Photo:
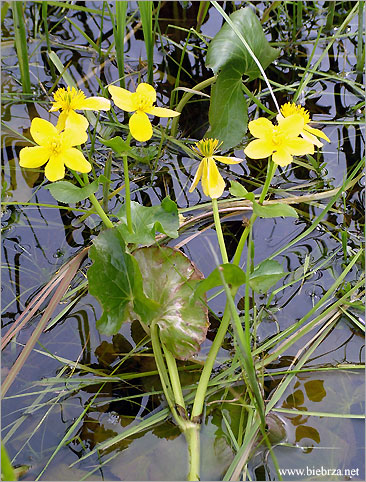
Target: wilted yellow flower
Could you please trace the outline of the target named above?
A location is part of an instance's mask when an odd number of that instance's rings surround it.
[[[156,91],[150,84],[142,83],[138,85],[135,94],[125,89],[111,85],[108,88],[114,102],[118,107],[127,112],[134,112],[129,121],[129,126],[131,134],[135,139],[142,142],[149,140],[152,136],[153,132],[151,124],[147,114],[154,115],[160,117],[174,117],[181,114],[171,109],[157,107],[153,105],[156,101]]]
[[[277,120],[288,117],[295,114],[301,115],[304,121],[304,125],[303,130],[299,133],[303,138],[314,144],[318,147],[322,147],[324,145],[316,138],[319,137],[329,142],[331,141],[329,139],[321,130],[313,128],[308,125],[311,121],[309,112],[301,106],[294,103],[287,103],[282,105],[280,109],[281,114],[277,114]]]
[[[34,141],[39,145],[34,147],[24,147],[20,152],[20,166],[27,168],[36,168],[41,166],[46,163],[45,172],[47,179],[53,182],[63,178],[65,175],[65,165],[69,168],[84,173],[91,171],[91,165],[79,150],[73,147],[84,143],[87,139],[87,132],[83,129],[75,129],[67,128],[61,132],[51,123],[41,118],[36,118],[32,120],[30,131]]]
[[[225,188],[225,182],[220,173],[216,165],[215,160],[226,164],[236,164],[242,162],[242,159],[232,157],[218,156],[215,154],[222,144],[216,139],[207,138],[195,143],[195,147],[193,147],[203,158],[200,163],[194,178],[189,192],[193,191],[197,185],[200,179],[202,179],[202,186],[204,194],[212,198],[219,198],[222,194]]]
[[[301,115],[295,114],[288,117],[278,119],[278,125],[274,126],[268,119],[261,117],[253,121],[249,122],[248,127],[252,135],[258,139],[250,142],[243,152],[252,159],[262,159],[272,155],[272,161],[281,166],[285,166],[291,163],[294,155],[298,155],[313,154],[314,150],[313,144],[307,140],[298,137],[303,130],[304,126],[304,120]]]
[[[67,89],[63,88],[59,88],[54,94],[54,101],[50,113],[62,109],[56,127],[60,131],[67,127],[84,130],[88,129],[89,122],[84,116],[75,112],[75,110],[110,110],[110,101],[103,97],[92,97],[86,98],[85,94],[80,90],[68,86]]]

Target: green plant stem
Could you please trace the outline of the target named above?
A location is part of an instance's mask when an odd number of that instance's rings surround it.
[[[217,237],[219,245],[223,263],[228,263],[228,258],[225,244],[221,226],[217,200],[218,199],[214,198],[212,200],[212,205],[215,225]]]
[[[176,361],[174,357],[170,351],[162,344],[163,349],[168,369],[171,384],[174,396],[175,402],[178,406],[183,408],[184,410],[186,409],[184,400],[178,371]]]
[[[199,481],[200,451],[200,426],[201,425],[189,422],[190,424],[184,433],[187,442],[189,455],[189,472],[187,478],[188,481]]]
[[[250,219],[250,226],[246,227],[243,232],[239,241],[234,257],[233,264],[239,265],[242,252],[243,249],[250,230],[254,223],[258,215],[253,214]],[[267,174],[262,192],[259,201],[260,204],[263,203],[269,189],[270,184],[272,180],[277,167],[277,166],[271,159],[268,164]]]
[[[102,207],[96,198],[94,194],[90,194],[89,198],[96,212],[100,217],[104,223],[107,228],[112,228],[115,226],[114,225],[110,220],[104,211]]]
[[[365,2],[362,0],[363,1],[359,1],[358,10],[358,23],[357,46],[357,59],[356,70],[360,72],[364,71],[363,70],[364,64],[365,52],[363,38],[364,33],[363,26],[364,17],[363,13],[364,5]]]
[[[7,452],[3,443],[1,441],[1,468],[2,480],[13,481],[17,481],[14,470],[12,466]]]
[[[133,233],[132,217],[131,212],[131,205],[130,182],[129,177],[128,160],[127,155],[123,155],[124,178],[125,184],[125,196],[126,212],[127,226],[130,233]],[[131,133],[129,133],[126,140],[127,148],[129,147],[131,138]]]
[[[31,94],[31,84],[29,71],[28,54],[26,34],[25,24],[24,21],[23,6],[25,2],[20,1],[16,1],[11,3],[12,7],[14,24],[15,38],[15,44],[18,58],[21,77],[22,86],[24,94]]]
[[[188,92],[183,95],[175,110],[178,112],[182,112],[183,108],[194,94],[195,93]],[[193,87],[192,90],[199,91],[200,91],[207,87],[216,81],[216,76],[212,76],[214,77],[209,78],[198,84]],[[173,118],[171,130],[171,135],[172,137],[176,137],[178,125],[179,117],[178,115],[177,117]]]

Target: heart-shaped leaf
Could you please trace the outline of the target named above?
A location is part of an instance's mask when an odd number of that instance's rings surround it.
[[[208,311],[205,303],[199,300],[191,300],[191,296],[198,282],[203,278],[202,274],[188,258],[179,250],[168,247],[151,246],[137,249],[133,254],[139,265],[143,281],[143,285],[146,296],[155,301],[159,308],[152,316],[146,317],[139,315],[138,319],[149,325],[153,320],[157,322],[160,329],[161,340],[176,358],[187,359],[199,351],[200,344],[205,340],[209,324],[208,319]],[[132,319],[137,317],[131,312]]]
[[[94,264],[88,269],[89,291],[99,302],[103,309],[102,317],[97,321],[97,327],[100,332],[111,336],[118,332],[123,322],[127,321],[129,303],[133,304],[133,311],[146,318],[158,308],[157,303],[147,298],[144,294],[141,275],[137,261],[133,256],[125,251],[125,244],[121,235],[117,229],[113,228],[102,232],[94,241],[89,251],[89,255]]]
[[[224,70],[229,66],[236,69],[242,74],[246,74],[250,80],[257,78],[260,74],[258,67],[246,47],[229,24],[225,23],[209,45],[206,60],[206,66],[210,68],[216,73],[221,69]],[[279,50],[271,47],[266,38],[261,23],[253,11],[250,7],[246,7],[233,12],[230,16],[231,21],[247,43],[261,64],[264,69],[274,60],[279,56]]]
[[[249,283],[250,287],[257,293],[263,293],[265,292],[274,285],[282,278],[287,274],[283,269],[283,268],[277,261],[273,260],[266,260],[256,266],[256,267],[250,276]]]
[[[127,222],[125,204],[117,214],[117,216],[122,222],[117,227],[126,243],[132,243],[146,245],[154,244],[156,232],[165,234],[172,238],[176,238],[178,234],[179,223],[178,210],[175,202],[167,196],[160,205],[149,207],[143,206],[135,202],[131,202],[131,210],[133,229],[134,233],[130,233],[127,226]]]
[[[234,68],[229,67],[220,72],[215,83],[212,88],[209,112],[209,116],[210,128],[204,137],[210,137],[218,139],[223,142],[222,149],[224,150],[229,149],[239,144],[247,130],[248,115],[247,108],[247,103],[242,90],[242,73]]]
[[[71,204],[76,203],[82,201],[86,199],[92,194],[97,193],[99,182],[95,181],[83,187],[79,187],[67,181],[58,181],[44,187],[49,190],[52,196],[59,202],[67,204]]]
[[[255,197],[254,193],[250,192],[247,191],[244,186],[242,186],[239,182],[235,181],[231,181],[231,186],[229,189],[230,193],[235,197],[244,198],[254,202],[255,198]]]
[[[291,217],[298,218],[297,211],[292,207],[286,204],[278,203],[273,204],[261,205],[257,203],[253,203],[253,212],[258,216],[262,218],[286,217]]]
[[[213,270],[207,278],[199,282],[194,292],[193,296],[194,300],[200,297],[209,290],[219,286],[223,286],[222,276],[229,287],[237,288],[244,284],[246,280],[246,276],[242,269],[238,266],[228,263],[219,266]]]

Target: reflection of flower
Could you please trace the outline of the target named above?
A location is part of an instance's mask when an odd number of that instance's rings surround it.
[[[225,188],[225,183],[216,165],[215,160],[227,164],[236,164],[243,161],[241,159],[233,157],[218,156],[214,154],[219,148],[221,144],[217,139],[204,139],[195,143],[196,147],[193,147],[203,158],[200,163],[194,178],[190,189],[189,190],[191,193],[195,188],[202,177],[202,186],[204,194],[212,198],[213,199],[221,196]]]
[[[87,130],[89,124],[87,119],[83,115],[75,113],[75,110],[110,110],[110,101],[103,97],[91,97],[87,98],[83,92],[74,88],[67,87],[67,89],[64,88],[60,88],[55,92],[53,105],[49,112],[61,110],[61,111],[57,125],[57,129],[60,131],[67,127],[84,130]]]
[[[34,147],[26,147],[20,150],[20,166],[27,168],[36,168],[41,166],[46,163],[45,172],[47,179],[53,182],[63,178],[65,175],[65,165],[69,168],[84,173],[91,171],[91,165],[79,150],[73,147],[84,143],[87,139],[87,132],[83,129],[75,129],[67,128],[61,132],[51,123],[43,119],[36,118],[32,120],[30,131],[34,141],[39,145]]]
[[[131,134],[135,139],[142,142],[149,140],[152,136],[153,132],[151,124],[147,114],[155,115],[159,117],[174,117],[181,114],[171,109],[156,107],[153,105],[156,101],[156,91],[150,84],[142,83],[138,85],[135,93],[132,93],[125,89],[116,86],[110,85],[108,89],[115,104],[121,109],[128,112],[134,112],[129,121],[129,126]]]
[[[304,125],[303,129],[300,134],[303,138],[314,144],[319,147],[322,147],[323,144],[316,138],[319,137],[329,142],[331,141],[329,139],[321,130],[313,128],[308,125],[311,121],[310,116],[308,111],[301,106],[294,103],[287,103],[282,105],[280,111],[282,112],[277,116],[277,120],[288,117],[294,114],[301,115],[304,121]]]
[[[281,166],[285,166],[291,163],[293,159],[293,155],[299,155],[312,154],[314,151],[314,145],[307,140],[298,137],[303,130],[304,126],[304,120],[302,116],[298,114],[294,114],[288,117],[278,119],[278,125],[274,126],[268,119],[262,117],[250,122],[248,126],[251,133],[257,139],[249,143],[244,150],[245,154],[253,159],[262,159],[272,155],[272,161]]]

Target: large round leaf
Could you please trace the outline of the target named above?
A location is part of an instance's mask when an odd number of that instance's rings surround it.
[[[146,319],[142,316],[137,315],[140,320],[148,325],[155,321],[160,329],[161,340],[176,358],[187,359],[199,351],[200,344],[205,340],[209,324],[207,306],[201,301],[192,299],[191,295],[197,284],[204,276],[183,253],[175,248],[154,246],[137,249],[133,254],[138,262],[142,276],[145,295],[150,299],[155,301],[159,306],[158,310],[154,312],[153,319]]]

